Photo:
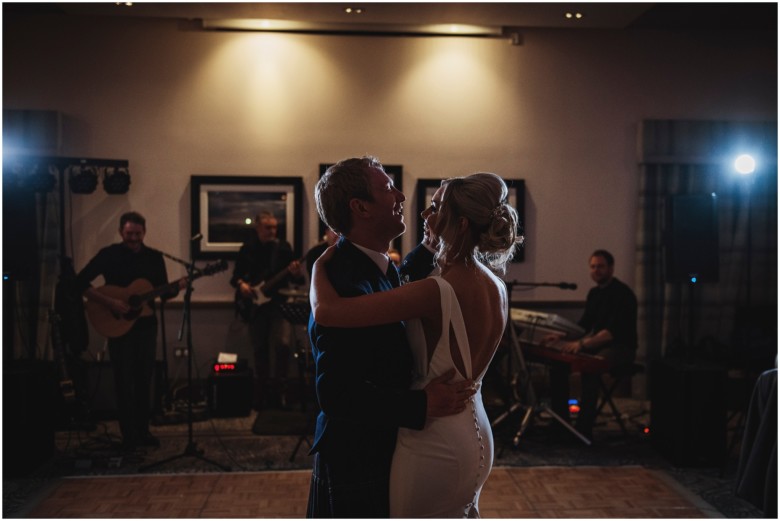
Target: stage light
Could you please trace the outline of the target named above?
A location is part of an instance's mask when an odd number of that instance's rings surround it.
[[[69,185],[72,193],[81,194],[90,194],[94,192],[98,183],[98,177],[95,168],[89,166],[83,167],[78,166],[68,167],[69,179]]]
[[[755,170],[756,164],[755,159],[751,155],[747,154],[741,154],[736,158],[734,163],[734,167],[737,172],[742,175],[748,175],[752,174]]]
[[[57,181],[55,177],[48,168],[44,171],[45,167],[37,163],[33,168],[28,181],[32,190],[36,192],[45,193],[53,191]]]
[[[131,183],[129,173],[126,168],[106,168],[104,171],[104,175],[103,186],[106,193],[111,194],[124,194],[128,192],[130,183]]]

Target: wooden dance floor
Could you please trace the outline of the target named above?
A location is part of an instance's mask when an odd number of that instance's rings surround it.
[[[27,514],[34,518],[301,518],[305,516],[310,470],[242,473],[166,474],[63,478],[54,485]],[[483,491],[480,503],[482,518],[693,518],[722,517],[714,508],[688,493],[662,472],[635,467],[495,467]]]

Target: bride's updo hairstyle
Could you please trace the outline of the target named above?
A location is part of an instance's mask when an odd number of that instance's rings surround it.
[[[508,189],[502,178],[492,173],[480,172],[464,177],[452,178],[442,181],[443,192],[442,203],[434,231],[440,239],[436,260],[442,265],[450,263],[463,256],[481,261],[497,273],[505,274],[507,262],[514,256],[516,245],[523,243],[523,237],[518,234],[518,216],[516,210],[508,204]],[[467,220],[467,227],[464,234],[461,223],[461,217]]]

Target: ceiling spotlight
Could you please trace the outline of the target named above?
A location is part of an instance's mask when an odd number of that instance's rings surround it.
[[[566,12],[564,16],[568,19],[578,19],[576,20],[582,19],[584,15],[580,12]]]
[[[69,184],[72,193],[81,194],[89,194],[94,192],[98,183],[98,177],[94,168],[89,166],[83,167],[78,166],[68,167],[69,177]]]
[[[359,7],[347,7],[343,10],[348,14],[361,14],[363,13],[363,9]]]
[[[130,183],[130,177],[127,168],[105,168],[104,175],[103,186],[106,193],[111,194],[124,194],[128,192]]]

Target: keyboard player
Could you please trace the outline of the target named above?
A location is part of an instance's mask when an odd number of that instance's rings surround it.
[[[614,257],[607,250],[595,250],[589,258],[590,277],[597,284],[588,293],[584,312],[578,324],[586,331],[585,335],[575,340],[565,340],[563,334],[551,334],[542,339],[542,345],[553,347],[567,353],[586,353],[606,358],[609,368],[632,364],[635,358],[637,346],[637,301],[634,293],[626,284],[614,277]],[[581,372],[582,390],[580,401],[580,408],[575,427],[583,435],[591,440],[598,398],[600,373]],[[550,366],[551,408],[564,419],[569,419],[568,402],[570,395],[569,383],[571,370],[570,364],[563,362],[552,362]]]

